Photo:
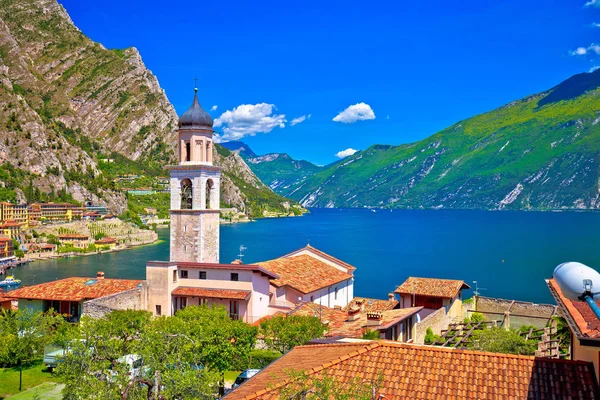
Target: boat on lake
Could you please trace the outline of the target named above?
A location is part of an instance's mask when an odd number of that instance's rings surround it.
[[[0,287],[7,287],[18,286],[21,284],[21,280],[17,279],[16,278],[15,280],[13,276],[7,276],[5,280],[0,281]]]

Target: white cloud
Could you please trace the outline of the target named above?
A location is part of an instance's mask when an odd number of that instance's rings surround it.
[[[350,106],[333,118],[333,121],[337,122],[348,123],[353,123],[360,120],[371,120],[376,118],[374,113],[372,109],[368,104],[362,102]]]
[[[389,120],[390,119],[390,115],[386,115],[386,120]]]
[[[247,136],[253,136],[257,133],[267,133],[277,127],[284,128],[287,121],[284,114],[274,114],[273,111],[277,109],[274,104],[261,103],[256,105],[248,104],[242,104],[232,110],[228,110],[221,114],[221,116],[214,121],[214,127],[218,127],[223,126],[223,133],[217,136],[218,141],[238,140]]]
[[[596,22],[595,22],[591,24],[591,27],[600,27],[600,23]]]
[[[569,52],[570,55],[579,56],[581,56],[593,53],[598,54],[596,55],[600,54],[600,45],[592,43],[592,44],[587,47],[579,47],[575,50]]]
[[[347,148],[347,149],[340,151],[334,155],[339,158],[344,158],[352,155],[356,153],[358,150],[350,148]]]
[[[218,107],[217,105],[213,105],[210,110],[211,111],[216,111]]]
[[[600,66],[592,66],[594,67],[590,68],[589,72],[591,73],[599,69],[600,69]]]
[[[588,0],[584,5],[584,7],[599,7],[600,9],[600,0]]]
[[[294,126],[305,121],[308,118],[304,115],[301,116],[293,119],[292,120],[290,123],[291,126]]]

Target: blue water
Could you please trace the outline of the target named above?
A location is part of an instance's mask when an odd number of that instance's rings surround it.
[[[417,276],[462,279],[471,284],[473,280],[478,281],[482,295],[538,302],[553,302],[543,279],[550,277],[555,266],[564,261],[580,261],[600,270],[600,213],[566,213],[403,210],[389,211],[312,209],[310,214],[296,218],[268,219],[246,224],[226,225],[221,226],[221,262],[229,262],[237,258],[240,244],[246,246],[244,262],[249,263],[274,258],[304,246],[308,243],[357,267],[355,274],[355,295],[384,298],[409,276]],[[36,262],[13,271],[26,285],[71,276],[93,276],[100,269],[109,277],[144,279],[146,260],[168,260],[168,230],[159,230],[161,243],[120,252],[76,258]]]

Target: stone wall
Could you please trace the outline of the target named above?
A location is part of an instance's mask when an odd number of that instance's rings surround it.
[[[115,294],[98,298],[84,302],[82,315],[85,315],[94,318],[102,318],[107,314],[114,310],[138,310],[145,309],[143,306],[143,299],[142,288],[136,288],[125,291]]]
[[[433,333],[439,335],[442,330],[446,329],[451,321],[451,317],[446,313],[446,309],[443,307],[428,315],[428,316],[423,319],[416,325],[415,342],[417,344],[423,344],[427,329],[429,327],[432,329]]]
[[[538,304],[514,300],[501,299],[484,297],[479,296],[476,300],[475,308],[466,310],[467,316],[470,316],[475,311],[482,314],[488,321],[498,320],[501,326],[508,328],[508,327],[518,329],[524,325],[533,325],[539,328],[545,327],[553,315],[556,315],[556,306],[547,304]]]

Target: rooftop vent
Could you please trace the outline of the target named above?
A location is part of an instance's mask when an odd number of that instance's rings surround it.
[[[98,271],[96,275],[96,278],[99,279],[104,279],[105,273],[101,271]]]
[[[97,283],[97,280],[95,279],[91,279],[85,282],[86,287],[87,286],[91,286]]]

